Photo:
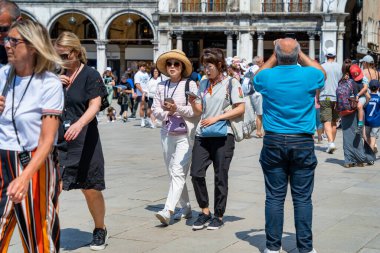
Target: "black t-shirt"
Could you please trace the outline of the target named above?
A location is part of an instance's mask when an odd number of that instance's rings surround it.
[[[99,73],[95,70],[89,66],[85,65],[79,73],[75,79],[73,83],[65,93],[65,106],[64,111],[62,116],[63,120],[70,120],[72,123],[78,120],[85,112],[88,108],[90,100],[99,96],[101,97],[105,96],[104,89],[102,89],[103,81]],[[96,125],[97,121],[95,117],[89,125],[94,124]]]

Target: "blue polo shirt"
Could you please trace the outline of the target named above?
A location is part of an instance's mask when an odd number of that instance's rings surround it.
[[[324,86],[325,81],[323,72],[313,67],[303,67],[296,65],[282,65],[269,69],[265,69],[259,72],[254,78],[255,90],[261,93],[263,98],[263,126],[265,131],[287,134],[314,134],[315,130],[316,115],[315,104],[315,98],[316,90]]]

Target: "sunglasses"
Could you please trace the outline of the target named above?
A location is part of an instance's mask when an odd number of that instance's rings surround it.
[[[68,60],[69,55],[73,52],[71,50],[69,53],[59,54],[60,58],[63,60]]]
[[[10,26],[0,26],[0,33],[8,32],[10,28]]]
[[[8,42],[9,42],[11,47],[16,47],[18,44],[26,42],[22,39],[11,37],[7,36],[9,37],[5,37],[4,40],[4,45]]]
[[[170,67],[175,66],[173,67],[177,68],[182,65],[181,64],[181,63],[177,61],[173,62],[167,61],[166,64],[167,67]]]

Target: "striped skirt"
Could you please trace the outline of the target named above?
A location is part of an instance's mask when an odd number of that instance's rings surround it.
[[[6,194],[8,186],[12,180],[21,174],[23,167],[19,161],[18,156],[18,152],[12,151],[0,150],[0,213],[0,252],[7,252],[16,223],[19,229],[24,250],[24,252],[33,253],[42,253],[59,252],[60,232],[58,214],[57,210],[59,190],[59,173],[55,165],[52,154],[50,154],[46,160],[30,181],[29,188],[27,194],[20,204],[14,204]],[[34,157],[35,150],[29,154]]]

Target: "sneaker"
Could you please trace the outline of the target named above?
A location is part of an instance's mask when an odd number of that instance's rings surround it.
[[[90,249],[96,251],[105,249],[107,243],[108,237],[107,229],[97,228],[95,228],[93,232],[93,239],[90,245]]]
[[[202,229],[208,225],[205,224],[211,220],[211,213],[208,215],[207,215],[203,213],[202,213],[200,214],[199,215],[197,219],[193,224],[192,229],[194,230],[198,230]]]
[[[143,119],[142,118],[140,126],[143,128],[144,126],[145,128],[145,120]]]
[[[186,208],[181,208],[179,212],[175,213],[173,217],[174,219],[175,220],[181,220],[182,218],[187,219],[192,218],[192,214],[191,207],[184,207]]]
[[[155,214],[156,218],[160,220],[161,223],[167,226],[168,224],[169,226],[171,215],[169,210],[164,209],[160,211]]]
[[[308,253],[317,253],[317,252],[313,247],[313,250]]]
[[[375,161],[370,161],[366,164],[370,166],[373,165],[374,165]]]
[[[207,227],[207,230],[216,230],[221,228],[224,224],[224,222],[218,217],[214,217],[211,221]]]
[[[332,142],[328,144],[328,148],[327,148],[326,152],[330,154],[334,154],[333,153],[336,149],[336,147],[334,143]]]
[[[280,253],[281,251],[281,249],[276,251],[277,250],[269,250],[267,247],[264,251],[264,253]]]

